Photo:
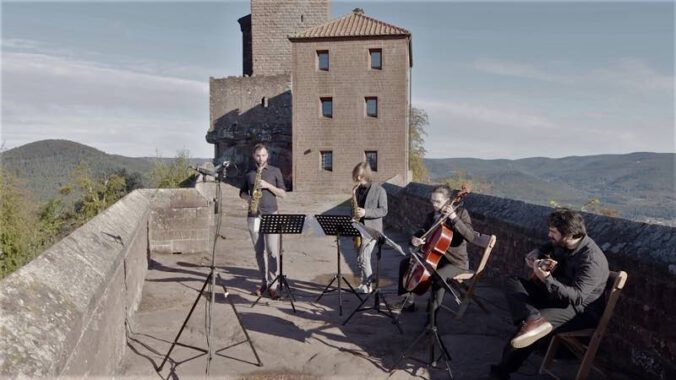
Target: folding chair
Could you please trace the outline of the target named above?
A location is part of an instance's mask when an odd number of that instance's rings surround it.
[[[575,380],[582,380],[587,378],[592,367],[603,374],[603,371],[592,364],[601,341],[605,333],[609,321],[612,316],[614,309],[628,276],[625,271],[615,272],[611,271],[608,280],[604,296],[606,299],[606,306],[598,324],[595,329],[585,329],[555,334],[552,338],[547,351],[540,368],[539,373],[543,374],[545,373],[557,379],[559,378],[550,371],[558,346],[562,343],[574,353],[581,361]],[[589,343],[585,344],[583,340],[585,340],[589,337]]]
[[[485,306],[476,299],[475,294],[476,285],[481,278],[490,256],[492,250],[496,242],[496,236],[483,234],[475,232],[475,238],[472,244],[484,248],[480,263],[475,271],[469,271],[459,274],[452,279],[451,285],[456,289],[460,290],[461,294],[461,302],[456,311],[444,305],[440,306],[454,314],[457,321],[462,318],[468,307],[471,302],[476,303],[484,312],[489,313]]]

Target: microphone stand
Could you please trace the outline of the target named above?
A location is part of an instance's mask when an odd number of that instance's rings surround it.
[[[204,175],[210,175],[216,177],[216,193],[214,205],[216,215],[216,224],[211,255],[211,260],[209,273],[189,312],[164,359],[157,369],[162,370],[170,355],[176,345],[194,349],[202,352],[207,355],[207,362],[205,371],[207,376],[209,375],[211,361],[214,353],[212,342],[213,321],[212,316],[212,312],[215,301],[215,288],[216,284],[215,267],[215,256],[216,246],[222,220],[222,213],[219,206],[221,201],[221,183],[225,181],[227,167],[230,166],[224,163],[216,173],[200,168],[192,168]],[[210,296],[207,306],[206,315],[206,333],[207,349],[189,345],[178,342],[178,341],[194,311],[205,290],[206,289]],[[263,366],[251,339],[233,302],[229,296],[229,292],[225,285],[221,283],[224,292],[224,296],[231,306],[234,312],[238,322],[245,336],[246,340],[249,344],[257,361],[257,366]],[[215,351],[218,353],[234,345]],[[218,273],[219,280],[222,280]]]

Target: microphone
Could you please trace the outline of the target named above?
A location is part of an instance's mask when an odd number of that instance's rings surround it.
[[[215,173],[216,172],[219,172],[226,169],[231,166],[231,161],[224,160],[214,168]]]
[[[190,166],[190,168],[194,170],[203,175],[207,175],[209,176],[216,177],[217,175],[217,173],[203,168],[194,166]]]

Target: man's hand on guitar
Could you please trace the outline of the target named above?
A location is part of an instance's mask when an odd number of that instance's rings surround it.
[[[539,253],[540,252],[536,249],[528,253],[525,258],[526,264],[530,267],[532,267],[534,262],[538,257]]]
[[[421,239],[417,237],[413,237],[411,240],[411,244],[415,247],[417,247],[425,243],[425,240]]]
[[[543,282],[551,275],[551,272],[542,269],[541,260],[534,260],[533,264],[532,265],[533,272],[538,279]]]

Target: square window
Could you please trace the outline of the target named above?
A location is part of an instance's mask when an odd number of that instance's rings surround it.
[[[328,97],[326,98],[320,98],[321,104],[321,115],[324,117],[328,118],[332,118],[332,98]]]
[[[320,50],[322,51],[317,51],[317,64],[318,70],[324,71],[328,71],[329,69],[329,54],[328,50]]]
[[[366,151],[365,153],[366,159],[372,171],[377,172],[378,170],[378,156],[377,151]]]
[[[382,49],[371,49],[369,50],[370,56],[370,65],[371,69],[376,70],[381,70],[382,68]]]
[[[365,97],[366,109],[366,115],[369,117],[378,117],[378,101],[377,97],[367,97],[366,99]]]
[[[322,151],[321,154],[321,168],[326,171],[332,171],[333,166],[332,165],[332,151]]]

